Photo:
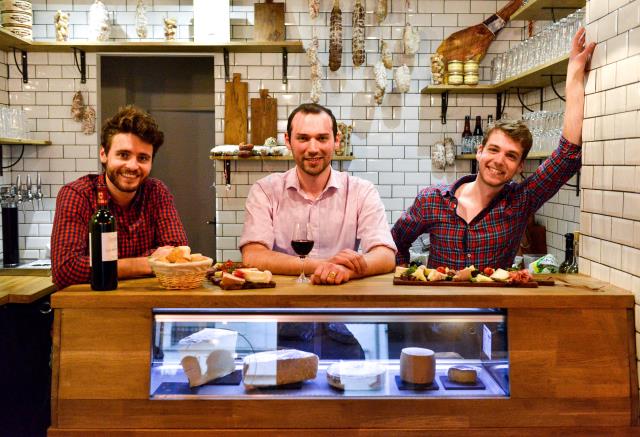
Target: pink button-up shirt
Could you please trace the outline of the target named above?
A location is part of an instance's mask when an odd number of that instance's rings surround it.
[[[321,195],[316,199],[312,199],[301,189],[295,167],[284,173],[275,173],[259,180],[251,188],[247,199],[245,219],[240,247],[250,243],[259,243],[274,251],[295,255],[291,245],[292,235],[296,221],[309,220],[314,241],[314,246],[309,256],[313,258],[329,258],[344,249],[362,250],[365,254],[376,246],[387,246],[396,252],[396,247],[390,233],[383,205],[377,191],[371,182],[332,169],[327,185]]]

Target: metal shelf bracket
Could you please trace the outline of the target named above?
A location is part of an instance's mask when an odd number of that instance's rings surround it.
[[[534,112],[534,110],[530,108],[525,104],[523,100],[520,92],[520,88],[517,88],[517,96],[519,101],[523,108],[524,108],[531,112]],[[544,100],[544,96],[543,89],[539,87],[540,99],[540,110],[543,110]]]
[[[549,76],[550,80],[550,84],[553,91],[556,95],[557,97],[563,101],[566,101],[566,98],[560,95],[557,90],[555,86],[555,84],[553,80],[554,76],[552,75]]]
[[[21,54],[21,63],[22,69],[19,64],[16,57],[16,50],[17,49],[13,48],[14,64],[15,62],[16,67],[21,75],[22,75],[23,83],[28,83],[29,78],[28,77],[28,61],[27,52],[23,50],[20,50]]]
[[[80,73],[81,77],[81,83],[85,84],[87,79],[86,68],[86,55],[85,51],[75,47],[73,48],[74,54],[74,61],[77,68]],[[78,62],[77,53],[80,52],[80,62]]]
[[[225,77],[225,82],[227,82],[230,80],[229,65],[229,52],[226,46],[223,50],[224,71]]]
[[[441,93],[441,124],[446,124],[447,122],[448,99],[449,95],[449,91],[444,91],[446,92]]]
[[[288,65],[288,52],[287,48],[283,48],[282,53],[282,66],[283,72],[282,83],[287,85],[288,81],[287,73]]]

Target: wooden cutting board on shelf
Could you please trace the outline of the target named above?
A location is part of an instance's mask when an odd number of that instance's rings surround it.
[[[241,82],[241,74],[235,73],[231,82],[225,83],[225,112],[224,143],[234,145],[247,142],[248,112],[248,84],[245,82]]]
[[[254,3],[254,41],[280,41],[285,40],[285,27],[284,23],[285,7],[285,3],[273,3],[273,0],[266,0],[266,3]]]
[[[255,98],[251,99],[251,140],[253,145],[262,145],[268,137],[277,137],[277,99],[269,96],[269,89],[260,89],[260,98]]]

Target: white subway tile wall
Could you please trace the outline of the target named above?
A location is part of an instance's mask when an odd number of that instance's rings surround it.
[[[580,215],[580,230],[582,234],[579,265],[580,271],[632,291],[636,297],[636,331],[639,327],[640,301],[640,171],[638,166],[640,162],[640,4],[639,0],[629,2],[590,0],[587,4],[587,29],[597,29],[597,34],[592,33],[588,36],[598,44],[587,87],[585,128],[583,132],[584,150],[581,184],[583,188],[582,211]],[[640,333],[636,332],[636,343],[640,345]]]

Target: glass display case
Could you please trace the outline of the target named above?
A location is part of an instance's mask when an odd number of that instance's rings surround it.
[[[509,359],[507,337],[506,309],[457,309],[441,308],[419,309],[402,308],[390,309],[219,309],[154,309],[153,314],[153,343],[151,348],[150,399],[216,399],[253,397],[268,398],[403,397],[492,398],[509,396]]]

